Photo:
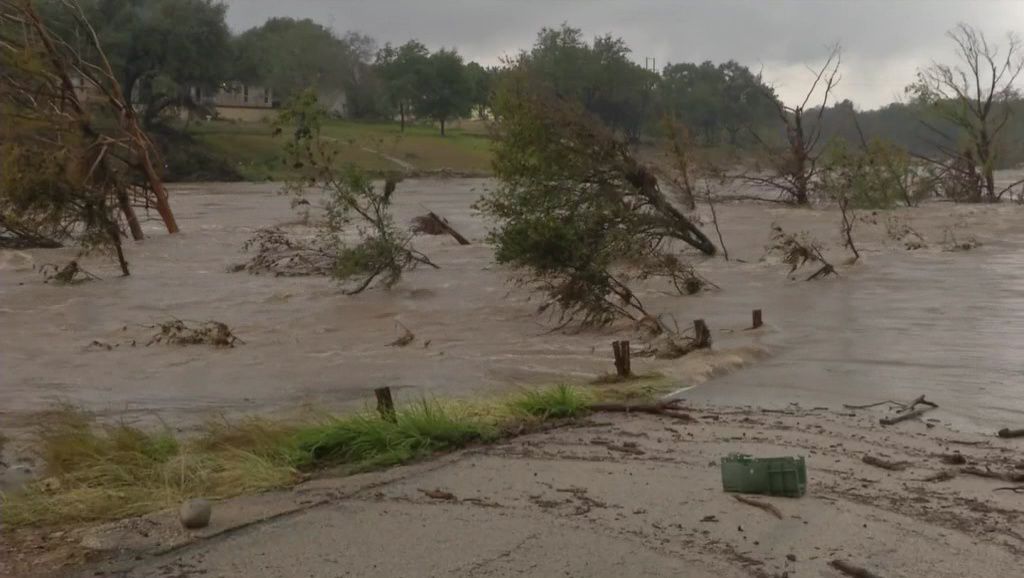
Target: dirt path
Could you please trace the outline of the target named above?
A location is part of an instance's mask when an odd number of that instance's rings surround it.
[[[1018,463],[1020,441],[968,436],[929,422],[910,422],[884,429],[876,422],[886,411],[805,410],[794,407],[784,413],[707,406],[693,409],[694,423],[649,416],[598,415],[584,424],[475,449],[414,466],[340,480],[323,479],[286,493],[217,506],[208,539],[190,537],[176,528],[170,514],[119,524],[97,533],[69,533],[62,541],[130,549],[116,559],[64,575],[153,577],[398,576],[658,576],[717,577],[842,576],[828,564],[840,558],[886,577],[1002,577],[1019,575],[1024,539],[1018,531],[1024,515],[1024,500],[1012,493],[992,491],[1006,483],[963,475],[942,483],[921,481],[937,472],[958,469],[941,461],[940,454],[961,453],[971,465],[1009,471]],[[732,451],[769,456],[802,454],[808,459],[809,491],[803,499],[759,498],[777,507],[783,518],[739,502],[722,491],[717,460]],[[905,471],[890,471],[863,464],[864,454],[910,463]],[[450,500],[428,496],[432,489],[451,493]]]

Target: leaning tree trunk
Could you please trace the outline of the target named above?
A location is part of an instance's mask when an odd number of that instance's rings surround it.
[[[654,208],[656,212],[651,221],[660,228],[664,229],[670,237],[679,239],[707,255],[712,256],[716,254],[717,249],[710,239],[665,197],[658,185],[657,177],[648,169],[636,163],[628,173],[626,177],[635,188],[638,194],[648,201]]]
[[[127,223],[132,236],[133,240],[139,241],[144,239],[144,234],[140,222],[128,195],[124,188],[119,188],[117,192],[117,200],[121,211]]]

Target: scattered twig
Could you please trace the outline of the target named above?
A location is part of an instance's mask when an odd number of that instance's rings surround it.
[[[863,405],[859,405],[843,404],[843,407],[847,409],[857,410],[858,409],[867,409],[879,406],[888,404],[895,405],[901,408],[905,408],[907,406],[900,402],[895,401],[891,400],[887,400],[879,402]]]
[[[879,421],[881,425],[893,425],[909,419],[918,417],[926,412],[939,407],[935,403],[927,401],[923,394],[904,407],[905,412],[896,416],[888,418],[883,418]],[[919,405],[923,405],[925,407],[914,409]]]
[[[738,501],[745,504],[756,507],[770,513],[779,519],[783,519],[783,514],[777,507],[769,503],[762,501],[746,497],[746,496],[733,494],[733,497]]]
[[[439,489],[427,490],[421,488],[417,490],[432,499],[439,500],[452,501],[456,500],[456,496],[452,493]]]
[[[893,471],[902,471],[911,465],[909,462],[903,461],[892,461],[870,455],[865,455],[861,458],[863,463],[888,470]]]
[[[856,578],[881,578],[880,576],[864,568],[859,567],[845,561],[836,559],[829,564],[837,570],[849,576]]]
[[[604,403],[590,404],[589,409],[593,412],[611,412],[634,413],[643,413],[667,416],[692,422],[694,418],[687,413],[680,411],[678,405],[683,400],[663,400],[655,403],[626,404],[624,403]]]

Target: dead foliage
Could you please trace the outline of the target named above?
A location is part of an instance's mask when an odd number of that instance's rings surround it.
[[[154,344],[184,345],[208,345],[216,347],[231,348],[237,343],[245,343],[234,335],[228,325],[222,322],[210,320],[196,325],[190,325],[184,321],[176,319],[157,324],[158,330],[147,343],[147,347]]]
[[[954,228],[945,228],[942,245],[943,251],[950,252],[958,252],[972,250],[982,245],[974,236],[968,233],[957,236]]]
[[[255,235],[243,244],[243,251],[253,253],[252,258],[244,264],[234,267],[232,271],[246,271],[252,274],[271,274],[275,276],[293,277],[304,276],[329,276],[335,265],[335,258],[325,245],[316,238],[302,238],[290,235],[278,227],[258,229]]]
[[[62,267],[52,263],[40,266],[38,270],[43,275],[44,283],[48,283],[52,282],[63,285],[75,285],[94,280],[102,279],[81,267],[75,259]]]
[[[888,237],[893,240],[904,244],[904,248],[908,250],[915,250],[925,248],[928,246],[924,237],[911,226],[908,220],[898,215],[890,215],[886,222],[886,232]]]
[[[805,280],[809,281],[833,275],[838,275],[834,267],[825,258],[818,244],[805,232],[794,234],[786,233],[778,224],[773,224],[771,241],[767,253],[779,255],[784,263],[790,266],[790,271],[786,274],[792,277],[797,270],[809,263],[820,266],[809,276]]]

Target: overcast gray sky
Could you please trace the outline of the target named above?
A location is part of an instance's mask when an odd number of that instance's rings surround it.
[[[960,21],[974,25],[1004,46],[1006,31],[1024,31],[1024,0],[225,0],[229,6],[228,21],[236,31],[259,25],[270,16],[310,17],[340,32],[357,30],[384,42],[400,43],[415,37],[431,48],[456,47],[467,58],[486,64],[496,64],[501,56],[529,46],[542,26],[556,26],[565,21],[592,36],[609,32],[625,38],[639,64],[647,57],[655,58],[659,68],[668,62],[736,60],[762,72],[788,103],[801,96],[809,80],[808,66],[820,63],[830,43],[839,42],[843,45],[843,78],[837,97],[852,99],[860,108],[875,108],[899,97],[919,66],[951,57],[950,43],[943,34]]]

